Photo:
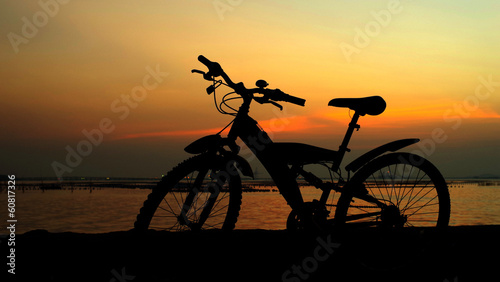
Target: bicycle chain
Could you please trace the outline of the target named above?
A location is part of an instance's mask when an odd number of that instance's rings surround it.
[[[365,206],[359,205],[361,206],[355,205],[351,205],[348,207],[359,208],[367,209],[372,208],[377,209],[380,207],[374,206]],[[338,205],[334,204],[327,204],[324,206],[330,206],[335,207]]]

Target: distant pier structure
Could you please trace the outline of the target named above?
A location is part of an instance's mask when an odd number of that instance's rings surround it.
[[[100,178],[77,177],[73,178],[68,178],[61,180],[46,178],[18,178],[15,183],[16,191],[23,192],[26,190],[39,190],[43,192],[51,190],[86,190],[90,191],[113,188],[130,189],[151,189],[155,187],[160,180],[160,177],[154,178]],[[500,179],[458,179],[454,180],[447,180],[448,188],[500,187]],[[268,179],[260,179],[254,180],[250,179],[242,180],[243,192],[278,192],[277,188],[272,180]],[[0,192],[7,191],[8,183],[7,178],[0,180]],[[310,186],[308,183],[298,178],[299,187]]]
[[[23,192],[27,190],[39,190],[43,192],[50,190],[68,190],[72,191],[77,190],[88,190],[91,192],[94,190],[100,190],[106,188],[145,189],[150,189],[157,185],[160,178],[100,178],[78,177],[68,178],[61,180],[50,178],[18,178],[15,183],[16,191]],[[8,181],[0,181],[0,191],[6,191],[8,186]]]
[[[469,179],[465,180],[457,180],[447,181],[448,186],[451,188],[461,188],[477,186],[482,187],[496,186],[500,186],[500,180],[496,179],[489,180],[483,179]]]

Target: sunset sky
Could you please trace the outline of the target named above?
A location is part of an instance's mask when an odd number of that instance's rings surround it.
[[[380,95],[387,101],[387,109],[382,115],[361,117],[361,130],[353,136],[348,161],[379,145],[401,138],[421,138],[423,143],[406,149],[427,157],[448,177],[464,177],[478,175],[500,175],[500,9],[500,1],[404,1],[250,1],[246,0],[148,1],[43,0],[39,1],[3,1],[1,10],[1,73],[0,174],[55,177],[54,163],[70,168],[61,176],[148,177],[161,176],[189,155],[182,149],[201,136],[215,133],[231,121],[230,117],[219,114],[213,106],[213,97],[206,94],[205,88],[210,84],[189,71],[194,68],[206,69],[196,58],[201,54],[219,63],[232,78],[252,88],[256,80],[265,79],[271,88],[279,88],[285,92],[306,99],[306,107],[283,103],[284,111],[280,113],[271,105],[253,105],[250,114],[266,128],[276,141],[293,141],[337,149],[349,121],[349,110],[326,106],[331,98]],[[68,150],[77,150],[79,145],[84,156],[67,160]],[[220,88],[219,98],[229,90]]]

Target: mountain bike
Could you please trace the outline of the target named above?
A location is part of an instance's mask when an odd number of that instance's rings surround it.
[[[266,80],[258,80],[255,88],[246,88],[242,82],[234,83],[219,64],[200,55],[197,59],[208,68],[207,72],[194,69],[191,73],[197,73],[212,83],[206,90],[209,95],[213,93],[216,108],[220,113],[232,116],[232,121],[216,134],[203,137],[188,145],[184,150],[194,156],[182,162],[165,175],[149,195],[139,213],[135,225],[136,230],[150,229],[174,231],[211,229],[231,230],[235,228],[242,201],[242,176],[254,178],[252,166],[240,154],[240,147],[237,143],[238,138],[248,147],[264,167],[291,209],[286,225],[287,230],[327,229],[332,227],[366,227],[397,228],[417,226],[442,228],[448,226],[450,214],[450,198],[446,182],[437,168],[426,159],[415,154],[397,151],[420,141],[415,138],[397,140],[375,148],[357,158],[341,169],[341,164],[346,153],[350,151],[348,144],[355,130],[360,130],[359,118],[366,115],[373,116],[379,115],[385,111],[386,103],[382,97],[374,96],[359,98],[336,98],[329,101],[328,106],[347,108],[354,112],[338,151],[301,143],[283,142],[273,142],[269,136],[249,114],[250,107],[253,101],[262,104],[269,104],[282,109],[278,102],[286,102],[301,106],[305,106],[305,100],[285,93],[279,89],[269,89]],[[319,198],[308,202],[303,199],[300,188],[305,183],[318,189]],[[320,165],[329,171],[330,179],[319,176],[307,169],[311,165]],[[234,90],[224,96],[219,105],[215,96],[215,90],[222,85]],[[238,109],[230,105],[228,101],[242,101]],[[335,203],[331,198],[333,192],[341,194]],[[221,134],[228,129],[227,137]]]

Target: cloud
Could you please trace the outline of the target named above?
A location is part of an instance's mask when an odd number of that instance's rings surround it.
[[[332,121],[313,114],[312,116],[289,116],[279,117],[261,121],[259,121],[259,125],[268,133],[278,133],[282,132],[287,133],[313,133],[318,129],[328,127],[333,125]],[[115,138],[116,140],[145,138],[162,137],[179,137],[200,136],[218,133],[223,127],[218,128],[203,129],[187,130],[156,131],[124,134]]]
[[[214,128],[210,129],[188,130],[163,131],[137,133],[133,133],[122,135],[114,139],[117,139],[115,140],[130,139],[146,138],[159,137],[184,137],[196,135],[207,135],[214,134],[221,130],[220,128]]]

